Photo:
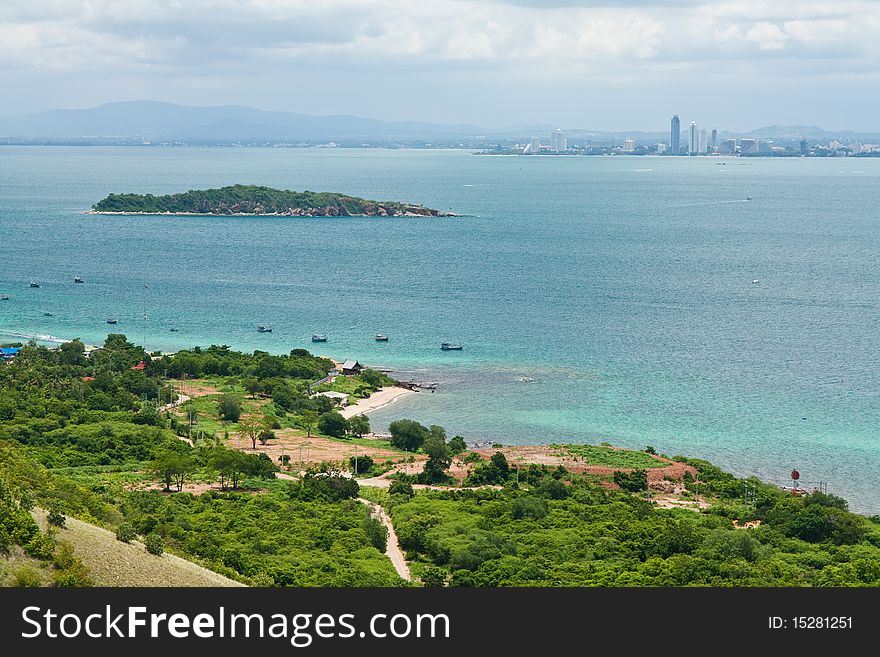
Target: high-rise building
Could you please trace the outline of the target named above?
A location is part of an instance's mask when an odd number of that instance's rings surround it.
[[[698,139],[698,128],[696,123],[692,121],[689,129],[688,152],[689,155],[694,155],[698,153],[699,146]]]
[[[659,156],[659,154],[663,154],[665,153],[667,149],[667,145],[664,143],[657,143],[656,147],[656,151]]]
[[[529,144],[527,148],[529,154],[539,154],[541,147],[540,139],[537,137],[532,137]]]
[[[680,119],[676,113],[671,119],[670,138],[669,147],[674,154],[678,154],[680,147],[680,138],[681,136]]]
[[[550,134],[550,142],[551,150],[556,153],[566,152],[567,148],[567,139],[564,133],[561,129],[557,129]]]
[[[736,139],[728,139],[718,144],[718,152],[724,154],[732,154],[736,153]]]
[[[717,148],[717,129],[713,128],[711,133],[711,137],[709,145],[709,152],[715,152]]]
[[[706,129],[700,129],[698,133],[699,142],[698,145],[698,153],[706,153],[708,148],[708,134]]]
[[[635,140],[628,138],[624,140],[623,151],[626,152],[635,152]]]
[[[740,154],[758,153],[758,140],[754,139],[739,139],[740,149]]]
[[[800,154],[805,156],[808,152],[808,143],[806,139],[802,139],[800,142]]]

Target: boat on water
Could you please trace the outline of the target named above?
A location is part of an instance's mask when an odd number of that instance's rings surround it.
[[[328,341],[328,337],[326,335],[322,334],[313,334],[311,338],[312,343],[313,342],[326,342]]]
[[[30,287],[33,288],[39,288],[40,286],[40,284],[34,281],[31,281],[30,283]]]
[[[441,350],[445,351],[456,350],[461,350],[463,349],[462,345],[458,344],[448,343],[450,342],[445,342],[440,345]]]
[[[751,201],[752,199],[752,197],[751,196],[747,196],[746,199],[746,201]]]
[[[0,301],[7,301],[9,300],[9,296],[6,294],[2,294],[4,295],[0,295]]]
[[[106,320],[107,325],[108,324],[117,324],[118,322],[118,320],[114,318],[110,318]]]
[[[170,327],[169,332],[178,332],[178,329],[176,328],[171,328]]]
[[[43,316],[47,317],[51,317],[54,316],[53,313],[49,312],[45,312],[44,311]]]
[[[267,325],[258,325],[257,328],[257,332],[265,333],[269,333],[273,330],[271,326]]]
[[[389,340],[388,336],[387,336],[383,334],[376,334],[374,337],[375,341],[386,342]]]
[[[73,280],[75,284],[76,283],[84,283],[84,279],[83,278],[79,276],[75,276]]]

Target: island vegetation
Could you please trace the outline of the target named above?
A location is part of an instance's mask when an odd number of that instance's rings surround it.
[[[139,194],[110,194],[93,206],[93,212],[109,214],[171,214],[194,215],[274,215],[297,216],[373,216],[377,217],[416,216],[452,216],[451,214],[411,203],[374,201],[338,193],[282,190],[262,186],[246,185],[233,185],[216,189],[196,190],[167,195]]]
[[[26,344],[11,362],[0,364],[0,584],[84,586],[109,583],[89,568],[77,545],[63,540],[65,523],[87,522],[154,565],[177,554],[241,584],[272,586],[604,586],[880,586],[880,518],[851,514],[844,499],[816,491],[798,496],[754,479],[740,479],[704,461],[656,454],[656,450],[624,451],[605,445],[544,445],[537,461],[528,462],[531,447],[473,450],[461,436],[447,437],[445,429],[402,418],[391,424],[391,437],[369,437],[369,420],[344,417],[321,392],[335,385],[322,382],[333,363],[297,348],[285,355],[237,352],[225,346],[189,349],[170,355],[150,355],[121,335],[109,335],[102,349],[88,353],[78,340],[54,349]],[[389,532],[364,499],[387,510],[414,578],[408,583],[385,555]],[[367,370],[335,386],[355,399],[389,383],[386,376]],[[675,489],[678,506],[662,506],[666,490]]]

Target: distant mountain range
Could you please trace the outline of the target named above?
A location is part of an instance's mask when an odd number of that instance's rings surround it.
[[[0,117],[0,136],[31,139],[172,140],[199,142],[266,142],[332,140],[342,141],[380,139],[385,140],[484,135],[482,128],[469,125],[449,125],[421,122],[389,122],[346,115],[317,116],[284,112],[267,111],[241,106],[194,107],[154,101],[131,101],[104,104],[94,108],[75,110],[56,109],[33,114]]]
[[[545,125],[518,126],[502,129],[489,129],[467,124],[450,125],[426,122],[406,121],[391,122],[346,115],[319,116],[267,110],[235,105],[206,107],[187,106],[155,101],[110,102],[93,108],[77,110],[56,109],[32,114],[0,117],[0,140],[16,143],[102,143],[181,142],[197,144],[264,143],[301,143],[314,144],[335,142],[340,145],[427,144],[450,145],[460,143],[470,146],[482,143],[529,139],[535,135],[546,139],[553,127]],[[808,139],[818,141],[845,139],[880,140],[880,133],[867,134],[848,131],[828,131],[816,126],[798,126],[772,125],[748,132],[738,133],[720,130],[719,138],[742,137],[789,140]],[[564,128],[570,143],[619,141],[628,137],[640,142],[668,141],[668,132],[638,131],[600,131]]]

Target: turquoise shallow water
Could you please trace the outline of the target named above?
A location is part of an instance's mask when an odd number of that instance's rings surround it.
[[[100,339],[112,328],[153,349],[215,343],[277,352],[304,346],[326,355],[398,368],[403,376],[441,383],[437,392],[413,395],[375,413],[375,427],[403,415],[442,425],[468,439],[512,443],[603,440],[708,458],[729,469],[783,483],[794,466],[809,485],[826,480],[829,491],[846,496],[857,511],[880,513],[880,397],[878,393],[880,306],[880,160],[486,157],[455,151],[101,148],[0,148],[0,290],[12,299],[0,304],[0,332]],[[469,215],[454,219],[106,217],[81,213],[112,190],[162,193],[234,183],[344,192],[374,198],[412,201]],[[439,352],[440,341],[463,342],[463,352]],[[329,333],[329,343],[312,345],[312,332]],[[256,334],[257,323],[273,324],[273,334]],[[371,340],[376,331],[392,336],[386,345]]]

